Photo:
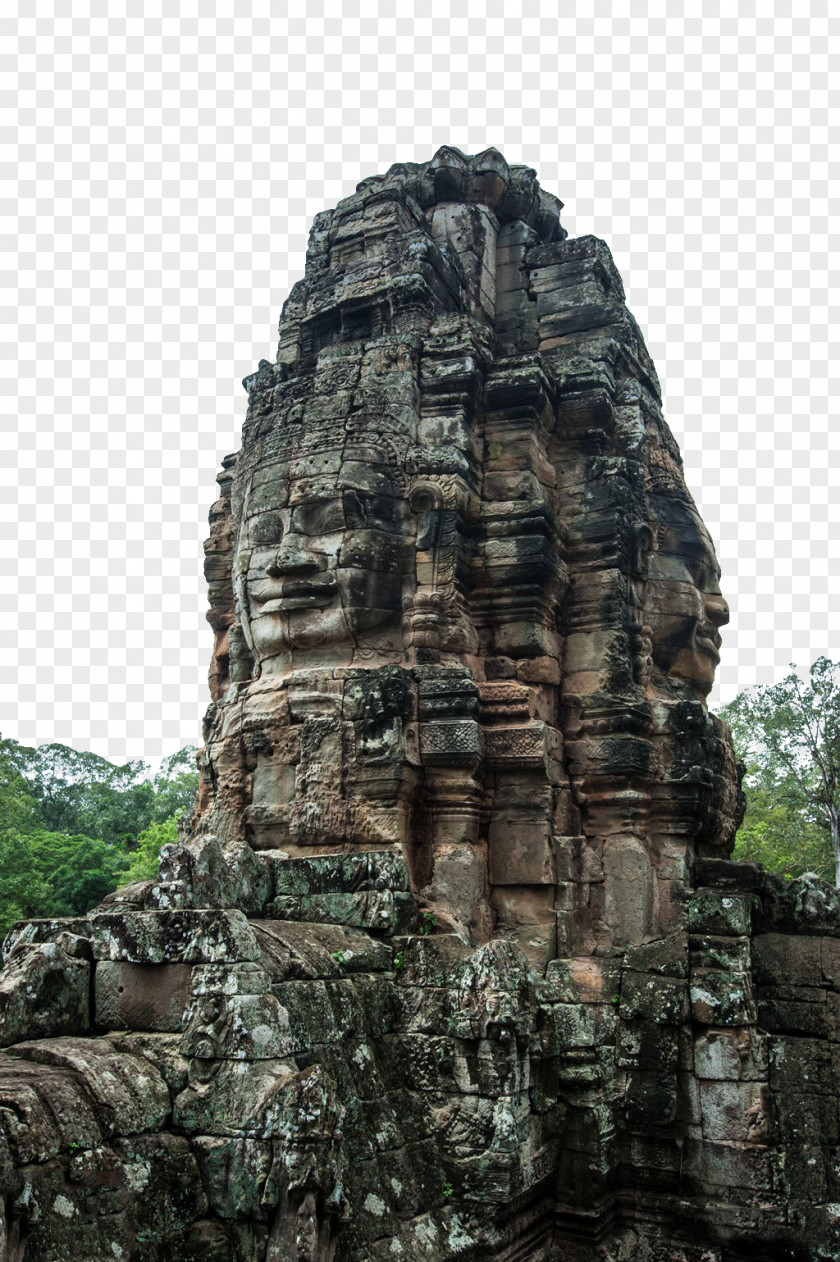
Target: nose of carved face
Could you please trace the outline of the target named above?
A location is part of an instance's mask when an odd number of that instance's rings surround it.
[[[719,593],[703,593],[703,619],[696,624],[693,640],[695,648],[711,659],[711,675],[707,664],[701,664],[700,676],[704,684],[712,682],[715,668],[720,659],[719,651],[722,643],[719,628],[727,624],[730,618],[730,611],[727,603]]]
[[[729,622],[730,614],[728,604],[720,593],[702,593],[703,616],[695,625],[694,631],[684,651],[678,655],[672,670],[700,687],[704,694],[708,692],[713,684],[715,671],[720,659],[721,636],[718,629]]]
[[[265,574],[270,578],[278,578],[290,574],[311,572],[320,569],[319,561],[307,550],[304,539],[299,536],[290,534],[285,537],[274,558],[266,568]]]
[[[719,594],[707,595],[705,599],[705,614],[707,619],[716,629],[725,625],[730,621],[730,609],[724,598]]]

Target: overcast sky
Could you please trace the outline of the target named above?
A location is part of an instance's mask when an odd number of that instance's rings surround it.
[[[396,161],[425,161],[444,142],[474,153],[495,144],[511,163],[527,163],[565,203],[564,222],[571,235],[595,234],[608,242],[662,380],[667,418],[683,451],[687,481],[717,544],[732,615],[712,704],[825,653],[838,658],[837,498],[836,335],[836,255],[829,252],[829,128],[838,122],[828,91],[830,61],[837,81],[837,20],[828,23],[825,4],[703,4],[682,17],[656,3],[634,18],[629,4],[576,4],[573,16],[556,17],[556,0],[524,3],[524,17],[499,4],[403,3],[279,6],[132,6],[130,16],[109,0],[107,17],[84,16],[84,6],[31,4],[1,21],[6,145],[4,212],[3,562],[5,605],[1,631],[0,731],[29,744],[57,740],[109,756],[157,758],[199,742],[210,648],[201,548],[220,459],[236,448],[247,401],[240,380],[274,352],[281,303],[302,270],[311,217]]]

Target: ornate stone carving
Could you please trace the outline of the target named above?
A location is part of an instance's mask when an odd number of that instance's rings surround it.
[[[391,1262],[391,1258],[734,1262],[760,1246],[768,1258],[835,1256],[838,1243],[834,1168],[839,912],[822,886],[794,887],[726,862],[742,807],[729,732],[705,709],[727,613],[713,547],[684,483],[679,454],[662,416],[657,378],[606,245],[590,237],[568,241],[555,199],[493,149],[472,158],[445,147],[429,163],[398,165],[314,220],[305,275],[284,304],[277,357],[250,376],[241,451],[225,460],[205,554],[214,641],[199,808],[188,839],[163,851],[160,875],[79,921],[26,923],[12,931],[0,994],[0,1094],[1,1260],[237,1258],[244,1262]]]

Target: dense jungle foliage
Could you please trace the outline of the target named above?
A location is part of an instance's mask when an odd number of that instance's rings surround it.
[[[840,884],[840,664],[821,656],[813,664],[805,680],[793,671],[777,685],[748,689],[719,711],[731,727],[736,750],[745,767],[746,814],[736,840],[733,858],[762,864],[770,870],[792,878],[811,871],[827,882]]]
[[[189,811],[198,783],[194,748],[187,747],[165,760],[153,778],[145,762],[133,761],[119,767],[94,754],[55,744],[31,748],[0,737],[0,935],[4,935],[15,919],[83,914],[121,884],[156,875],[160,847],[177,839],[177,821]]]

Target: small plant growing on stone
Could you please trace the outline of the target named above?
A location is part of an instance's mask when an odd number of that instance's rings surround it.
[[[443,1185],[443,1195],[445,1200],[449,1200],[453,1193],[453,1187],[451,1183],[447,1181]]]
[[[614,1006],[618,1006],[620,1002],[620,995],[617,993],[611,998],[610,1003]]]
[[[393,965],[395,970],[398,971],[402,969],[404,965],[404,951],[401,949],[395,953],[393,959]]]
[[[333,957],[339,965],[343,965],[345,962],[345,958],[344,954],[342,950],[338,950],[331,953]]]
[[[421,936],[428,936],[436,926],[436,916],[433,912],[427,911],[423,911],[420,915],[420,923],[418,931]]]

